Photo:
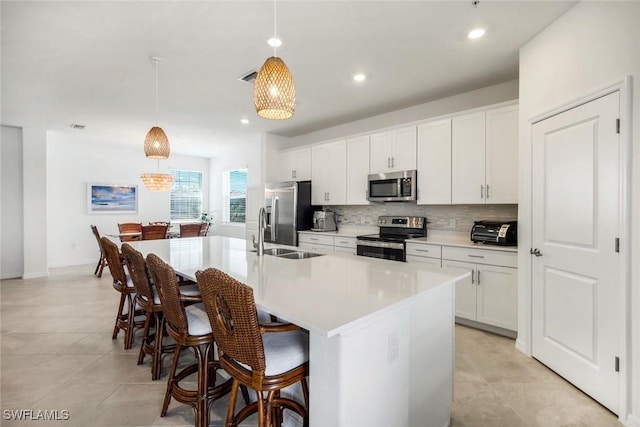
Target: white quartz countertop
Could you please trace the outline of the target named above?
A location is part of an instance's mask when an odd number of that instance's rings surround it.
[[[326,232],[318,231],[314,231],[308,230],[300,231],[298,232],[302,234],[323,235],[335,236],[348,237],[356,237],[362,235],[370,234],[374,234],[378,233],[379,229],[378,227],[342,227],[335,231]]]
[[[507,252],[517,252],[517,246],[505,246],[489,245],[481,243],[475,243],[471,241],[467,233],[464,237],[456,235],[443,235],[429,236],[422,238],[416,238],[408,240],[408,242],[419,244],[434,244],[438,245],[480,249]]]
[[[212,267],[219,269],[253,288],[257,305],[281,318],[314,332],[329,336],[344,333],[392,311],[412,303],[412,299],[426,294],[432,289],[454,282],[469,274],[438,269],[418,263],[414,264],[343,254],[331,254],[305,259],[295,260],[266,255],[258,257],[255,252],[247,251],[245,240],[216,236],[207,237],[153,240],[128,243],[144,254],[154,253],[174,267],[177,273],[194,280],[196,270]]]

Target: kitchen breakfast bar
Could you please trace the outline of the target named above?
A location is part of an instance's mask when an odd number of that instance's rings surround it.
[[[311,427],[338,426],[370,427],[411,426],[443,427],[449,424],[451,403],[453,395],[454,349],[454,283],[469,274],[453,273],[420,265],[341,254],[331,254],[303,259],[290,259],[267,255],[259,257],[255,252],[248,251],[244,240],[215,236],[193,238],[154,240],[132,242],[132,246],[144,254],[154,253],[171,265],[179,275],[195,280],[195,271],[211,267],[219,269],[252,287],[257,305],[282,319],[297,324],[310,332],[310,423]]]

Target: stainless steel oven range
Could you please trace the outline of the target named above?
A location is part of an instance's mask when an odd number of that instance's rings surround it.
[[[426,237],[427,233],[427,219],[423,217],[405,216],[380,216],[378,220],[379,234],[357,236],[357,255],[364,256],[401,261],[406,261],[405,248],[405,240],[420,237]]]

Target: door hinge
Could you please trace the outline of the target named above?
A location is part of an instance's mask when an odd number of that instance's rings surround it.
[[[619,372],[620,368],[620,362],[619,357],[616,356],[615,359],[615,372]]]
[[[620,118],[616,119],[616,133],[619,134],[620,134],[620,119],[618,119]]]
[[[619,238],[615,238],[615,252],[618,253],[620,252],[620,240]]]

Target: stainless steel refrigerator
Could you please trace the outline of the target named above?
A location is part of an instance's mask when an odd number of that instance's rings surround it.
[[[317,208],[311,205],[311,181],[287,181],[275,183],[267,183],[265,187],[265,200],[264,205],[267,216],[264,238],[266,242],[297,246],[298,242],[297,231],[312,229],[313,213]]]

